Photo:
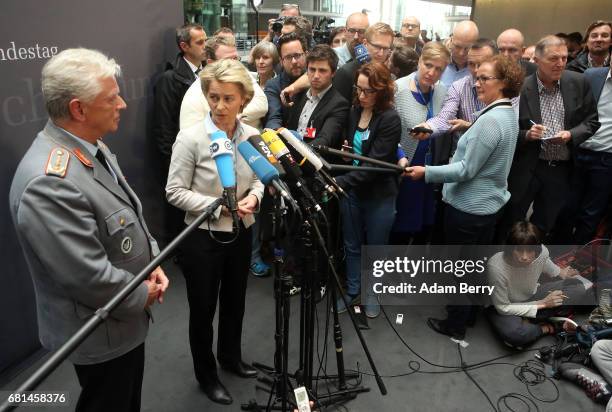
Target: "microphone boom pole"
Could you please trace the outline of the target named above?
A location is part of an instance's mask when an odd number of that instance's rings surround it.
[[[354,159],[359,160],[363,162],[398,171],[399,172],[403,172],[404,168],[396,164],[374,159],[368,157],[355,154],[327,147],[328,146],[315,145],[315,149],[334,156]]]

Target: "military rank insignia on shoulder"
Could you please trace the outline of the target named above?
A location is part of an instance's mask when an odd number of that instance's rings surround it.
[[[46,175],[50,175],[60,177],[62,178],[65,177],[69,162],[70,158],[70,152],[66,149],[61,147],[53,148],[49,155],[45,170]]]

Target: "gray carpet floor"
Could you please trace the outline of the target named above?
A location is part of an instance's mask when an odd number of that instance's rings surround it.
[[[360,384],[370,390],[339,406],[322,410],[363,412],[370,411],[509,411],[504,407],[497,409],[498,398],[509,393],[521,394],[533,399],[530,411],[603,411],[604,407],[593,403],[580,389],[567,382],[551,379],[530,388],[516,379],[513,373],[516,366],[534,358],[534,352],[512,353],[494,337],[485,319],[479,318],[475,327],[470,329],[466,338],[469,346],[460,349],[465,364],[471,365],[510,354],[489,366],[471,370],[469,378],[464,372],[450,369],[460,365],[458,346],[448,338],[434,333],[424,324],[427,317],[445,315],[442,307],[386,307],[387,313],[398,333],[415,353],[411,352],[400,340],[383,315],[369,321],[370,329],[364,330],[363,334],[388,391],[386,396],[381,395],[366,357],[347,314],[340,315],[343,334],[345,368],[363,372]],[[188,308],[183,277],[176,266],[170,264],[165,267],[172,282],[164,304],[155,308],[153,324],[146,344],[146,361],[142,399],[142,411],[239,411],[241,404],[253,399],[265,404],[269,396],[255,379],[241,379],[220,370],[220,377],[234,398],[234,403],[228,407],[214,404],[201,392],[194,377],[188,339]],[[243,357],[245,361],[272,365],[274,350],[274,312],[273,283],[271,278],[257,278],[250,276],[243,333]],[[79,388],[72,365],[66,361],[38,389],[44,391],[67,390],[74,401],[78,398]],[[319,358],[324,356],[325,318],[328,312],[321,302],[317,312],[319,337],[315,359],[316,369],[336,374],[336,362],[331,330],[328,336],[327,365],[319,368]],[[297,368],[299,336],[299,297],[292,297],[292,322],[289,355],[291,372]],[[42,359],[14,379],[4,389],[15,388],[41,363]],[[527,407],[514,400],[509,400],[508,405],[515,411],[528,411]],[[396,313],[404,313],[403,325],[395,324]],[[48,407],[35,409],[54,411],[69,410],[73,408]],[[552,337],[538,341],[537,346],[553,344]],[[326,393],[325,385],[320,384],[318,393]],[[353,379],[348,382],[349,386],[360,383]],[[475,381],[487,395],[476,386]],[[491,406],[486,395],[495,406]]]

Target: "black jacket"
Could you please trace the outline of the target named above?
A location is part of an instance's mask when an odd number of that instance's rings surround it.
[[[368,139],[362,143],[362,155],[390,163],[397,164],[397,150],[401,134],[401,121],[397,112],[393,109],[389,109],[381,113],[375,114],[370,122]],[[351,171],[335,178],[339,184],[344,190],[355,189],[357,194],[363,198],[384,197],[397,194],[398,188],[398,173],[382,173],[362,171]],[[359,122],[362,110],[359,106],[351,110],[347,127],[347,140],[351,143]],[[366,163],[365,166],[373,166]]]
[[[306,139],[309,144],[323,145],[335,148],[340,148],[344,137],[347,119],[350,107],[349,102],[340,95],[333,86],[323,97],[313,112],[307,123],[308,127],[312,127],[316,129],[315,139]],[[289,110],[285,109],[287,113],[287,119],[284,123],[285,127],[291,130],[297,130],[300,116],[307,100],[306,92],[302,92],[296,96],[294,105]]]
[[[585,70],[589,68],[588,57],[588,50],[584,50],[578,54],[574,60],[567,64],[566,69],[572,71],[580,73],[584,73]],[[609,67],[609,64],[605,66],[605,67]],[[612,52],[612,47],[611,50]]]
[[[343,97],[348,101],[351,102],[353,101],[353,86],[355,83],[355,75],[357,71],[361,65],[356,59],[350,60],[337,71],[334,77],[333,82],[334,87],[340,94]]]
[[[532,75],[526,78],[520,94],[519,113],[519,134],[513,162],[508,180],[509,190],[516,199],[522,198],[529,185],[538,161],[541,147],[541,141],[527,141],[525,135],[532,125],[531,121],[541,125],[542,121],[536,75]],[[590,86],[582,74],[564,71],[560,80],[560,86],[565,110],[564,129],[570,132],[572,137],[567,146],[574,157],[576,148],[596,131],[599,127],[596,104],[592,94]]]
[[[196,79],[195,75],[180,53],[173,68],[166,70],[159,78],[154,88],[154,104],[153,125],[152,132],[160,152],[166,161],[169,162],[172,151],[172,147],[179,131],[179,124],[180,108],[182,100],[187,90]]]

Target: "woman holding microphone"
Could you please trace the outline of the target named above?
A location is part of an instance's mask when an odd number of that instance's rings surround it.
[[[415,166],[406,168],[406,175],[415,180],[423,179],[428,183],[443,183],[442,200],[446,203],[444,219],[445,242],[449,245],[489,245],[493,239],[499,212],[511,196],[507,189],[507,179],[512,162],[518,135],[518,124],[510,99],[518,95],[523,81],[523,72],[518,63],[502,55],[496,55],[483,61],[478,68],[475,82],[478,99],[485,105],[476,120],[458,141],[457,148],[450,164],[439,166]],[[444,320],[429,318],[428,325],[437,332],[463,339],[467,324],[475,319],[476,308],[467,305],[447,306],[448,318]]]
[[[258,371],[241,360],[241,339],[247,279],[251,253],[251,225],[263,193],[264,187],[241,156],[236,156],[237,145],[252,135],[259,134],[258,130],[237,120],[240,113],[253,97],[253,87],[249,74],[237,60],[225,59],[206,66],[200,74],[202,89],[211,110],[205,119],[179,132],[173,148],[166,191],[168,202],[186,212],[185,223],[189,224],[212,202],[224,194],[216,164],[210,155],[211,135],[217,131],[225,132],[233,147],[233,159],[236,181],[237,213],[240,219],[238,233],[233,232],[233,219],[225,206],[216,210],[211,218],[190,235],[182,244],[180,266],[185,277],[190,310],[189,331],[190,343],[196,378],[204,392],[213,402],[230,405],[232,398],[218,378],[216,362],[212,349],[213,337],[213,321],[218,299],[219,305],[217,356],[221,367],[243,377],[255,377]]]
[[[361,287],[361,276],[360,265],[362,245],[384,245],[388,243],[388,238],[395,214],[395,200],[397,193],[397,174],[362,171],[352,171],[337,177],[337,183],[348,193],[348,199],[341,200],[341,211],[346,259],[347,285],[346,298],[350,304],[355,304],[359,298]],[[358,154],[395,164],[401,124],[399,116],[393,107],[395,86],[388,68],[380,62],[366,63],[357,70],[354,88],[354,106],[350,113],[346,136],[352,144],[353,152]],[[368,317],[375,318],[381,311],[375,296],[371,291],[366,293],[365,312]],[[335,307],[339,314],[346,311],[344,300],[340,297]],[[354,161],[354,166],[360,166],[360,161]]]

